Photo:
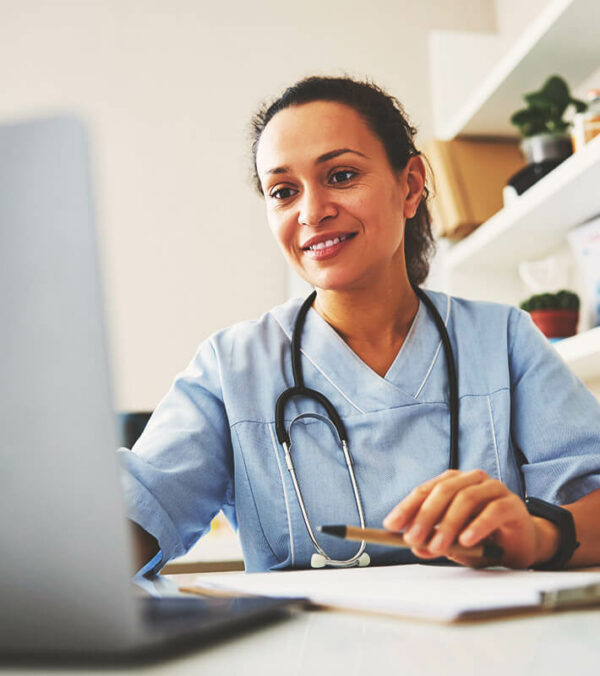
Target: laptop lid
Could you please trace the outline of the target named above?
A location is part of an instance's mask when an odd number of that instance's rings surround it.
[[[94,223],[91,203],[88,148],[85,130],[79,121],[66,117],[0,125],[0,449],[2,464],[0,471],[0,650],[119,649],[134,641],[139,629],[139,619],[131,593],[131,553],[122,504],[115,453],[118,438],[111,402]]]

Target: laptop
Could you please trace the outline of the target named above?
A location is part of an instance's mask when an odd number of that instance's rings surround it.
[[[284,616],[298,601],[259,598],[205,599],[186,597],[136,599],[132,582],[133,550],[124,513],[116,458],[117,424],[112,404],[96,236],[92,203],[88,144],[85,126],[74,117],[55,118],[0,125],[0,588],[0,656],[144,657],[187,642],[198,643],[210,636],[235,633],[237,627],[256,626],[257,620]]]

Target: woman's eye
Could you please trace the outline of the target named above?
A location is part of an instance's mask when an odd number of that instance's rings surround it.
[[[356,176],[356,172],[351,170],[339,170],[331,174],[330,178],[330,182],[335,184],[344,183],[349,181]]]
[[[270,197],[271,197],[277,200],[284,200],[289,198],[296,194],[296,190],[290,187],[282,187],[270,192]]]

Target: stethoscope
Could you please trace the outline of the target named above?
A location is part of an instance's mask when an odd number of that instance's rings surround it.
[[[285,428],[284,416],[286,404],[292,399],[298,397],[306,397],[321,404],[327,413],[329,419],[311,414],[303,414],[294,420],[306,417],[317,417],[329,423],[336,432],[344,457],[351,483],[361,527],[365,527],[364,511],[348,447],[347,433],[344,424],[332,403],[321,392],[305,387],[301,361],[301,336],[306,316],[316,297],[315,290],[304,301],[299,311],[295,322],[291,344],[294,385],[283,392],[277,400],[275,410],[275,422],[277,438],[284,450],[286,465],[290,475],[308,534],[316,550],[311,559],[311,567],[321,568],[327,565],[334,567],[367,566],[370,562],[370,556],[365,552],[366,542],[361,540],[359,548],[353,556],[344,560],[339,560],[329,557],[317,540],[313,531],[300,488],[291,454],[292,445],[289,431]],[[457,372],[449,336],[441,316],[428,296],[414,284],[413,289],[420,300],[424,303],[435,323],[443,344],[446,358],[450,398],[450,469],[458,469],[458,438],[459,410]]]

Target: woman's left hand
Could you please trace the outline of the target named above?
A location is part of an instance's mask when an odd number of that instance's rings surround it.
[[[553,524],[530,515],[522,499],[510,490],[501,482],[488,476],[483,470],[464,471],[450,470],[418,486],[388,514],[384,521],[384,527],[391,531],[402,531],[414,554],[421,558],[434,558],[445,556],[461,564],[473,567],[495,564],[515,568],[526,568],[538,562],[551,558],[554,550],[558,545],[558,536]],[[455,543],[468,547],[475,546],[487,538],[501,547],[504,553],[501,561],[492,561],[479,557],[448,555],[448,549]]]

